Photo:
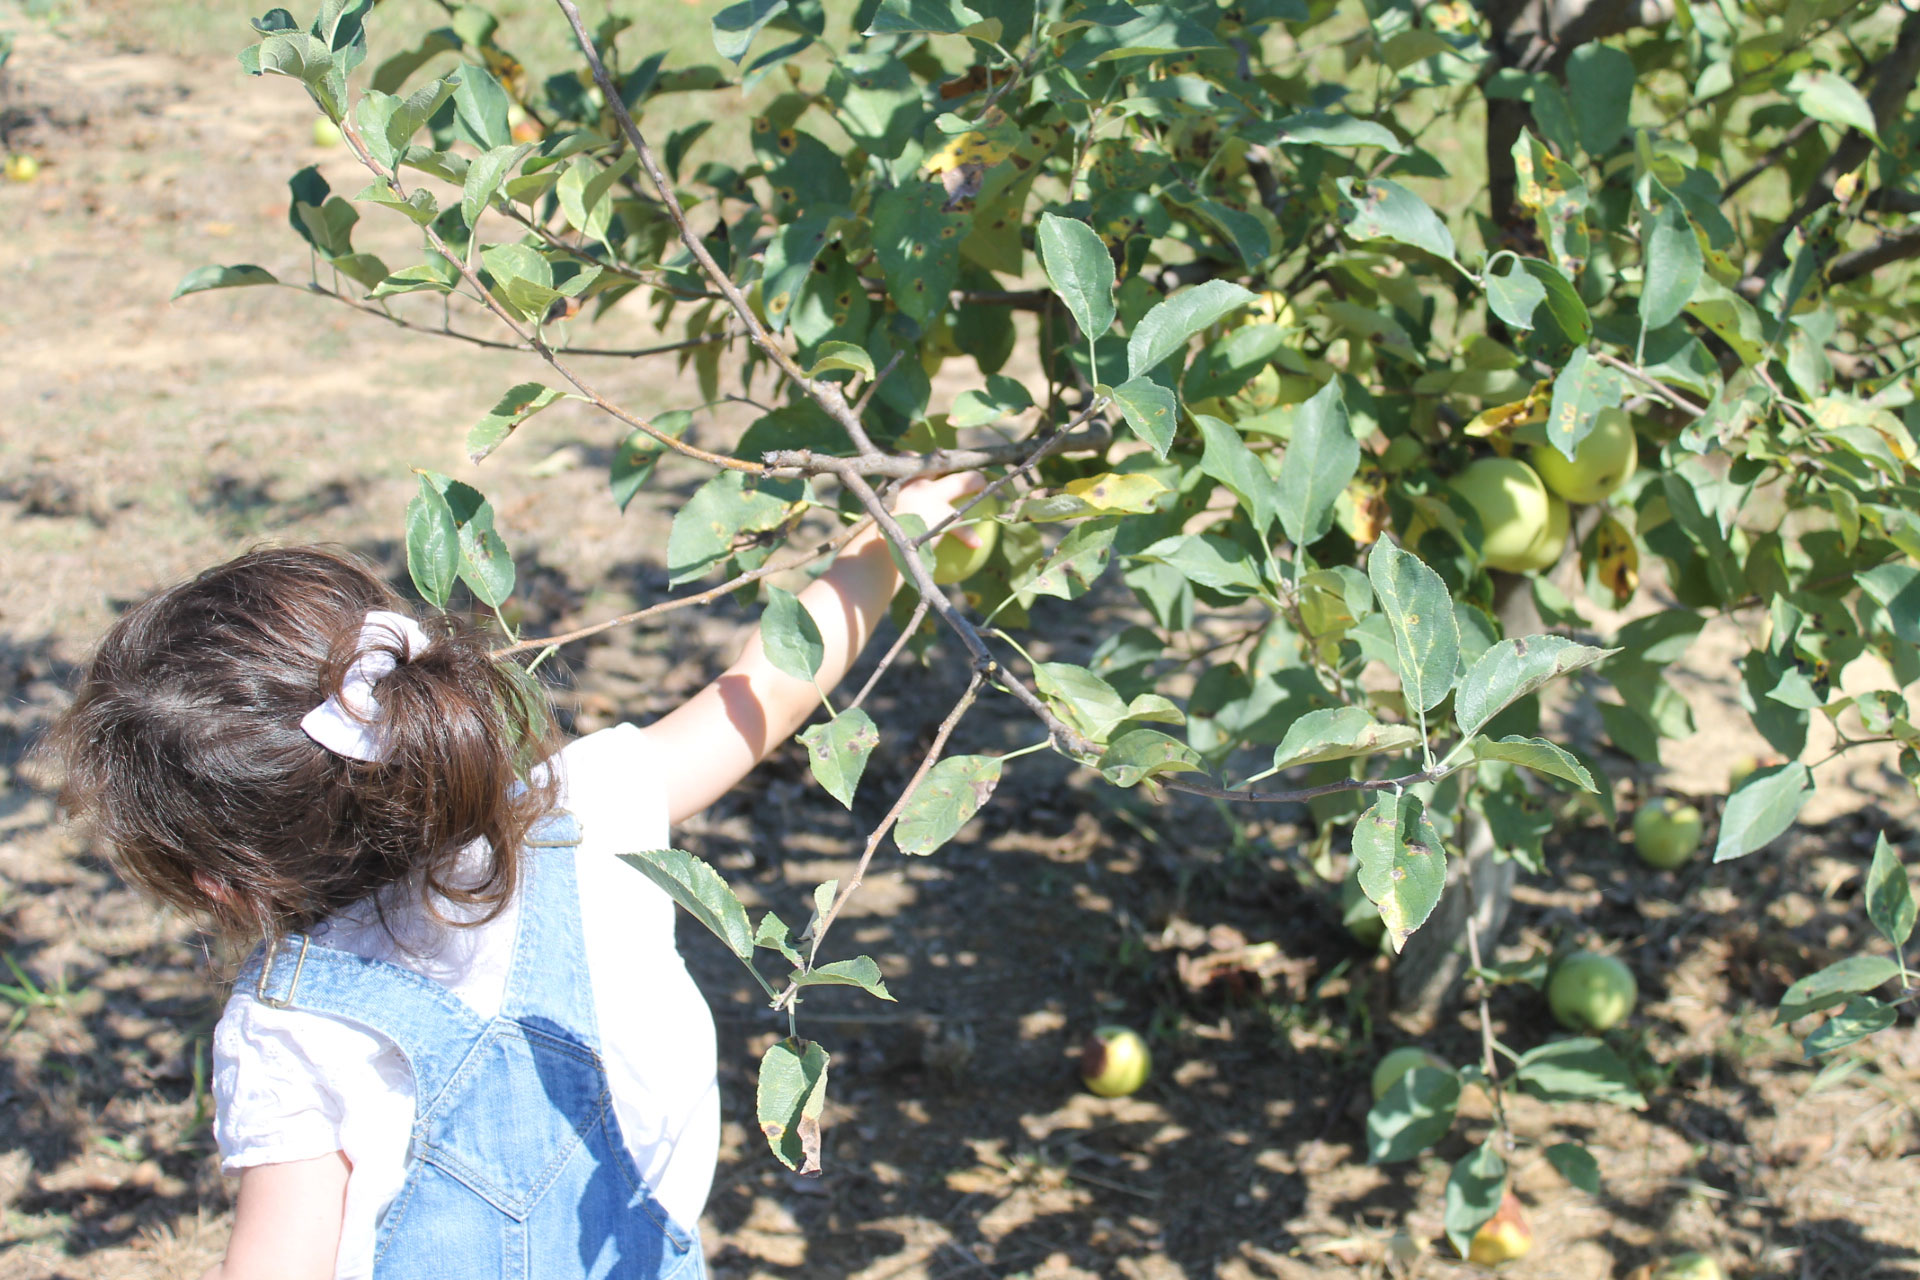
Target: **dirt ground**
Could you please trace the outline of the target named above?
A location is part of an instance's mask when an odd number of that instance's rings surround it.
[[[18,38],[0,115],[7,142],[47,160],[38,182],[0,187],[0,662],[0,948],[11,965],[0,1046],[0,1280],[195,1276],[221,1252],[231,1203],[210,1140],[205,1054],[221,996],[199,937],[141,902],[56,817],[25,758],[94,634],[142,593],[259,541],[339,540],[405,576],[395,537],[417,465],[476,479],[494,499],[521,566],[531,633],[604,616],[662,596],[660,500],[618,515],[604,490],[612,432],[572,406],[552,410],[476,474],[459,453],[464,430],[533,360],[412,335],[290,290],[233,291],[167,302],[180,275],[204,261],[249,262],[304,280],[285,221],[287,174],[311,161],[348,194],[362,186],[343,153],[313,148],[303,94],[216,63],[123,47],[109,28],[53,24],[0,0],[0,27]],[[1438,1244],[1445,1169],[1485,1127],[1482,1112],[1418,1166],[1363,1164],[1367,1072],[1405,1034],[1386,1007],[1387,961],[1353,944],[1280,856],[1303,832],[1271,819],[1237,825],[1203,802],[1157,807],[1035,757],[955,844],[922,862],[883,854],[840,936],[877,956],[900,1003],[812,999],[808,1026],[835,1054],[824,1177],[794,1178],[771,1161],[751,1124],[751,1063],[779,1031],[724,951],[687,922],[680,937],[719,1016],[728,1125],[703,1233],[715,1276],[955,1280],[966,1276],[1219,1280],[1471,1275]],[[1516,1104],[1516,1182],[1540,1238],[1515,1280],[1614,1278],[1683,1246],[1712,1250],[1732,1276],[1830,1280],[1920,1275],[1920,1035],[1910,1017],[1874,1043],[1868,1068],[1824,1092],[1769,1011],[1788,982],[1863,943],[1861,880],[1876,832],[1913,841],[1915,808],[1882,759],[1847,757],[1822,772],[1822,807],[1782,845],[1729,867],[1648,873],[1596,824],[1569,830],[1551,851],[1551,876],[1522,883],[1505,957],[1580,941],[1620,953],[1641,981],[1641,1011],[1618,1036],[1652,1098],[1645,1112]],[[884,685],[875,710],[891,743],[851,816],[813,787],[792,748],[679,836],[759,905],[801,917],[812,884],[842,874],[958,685],[940,666]],[[689,612],[573,650],[560,697],[574,729],[658,715],[730,658],[742,614]],[[1714,700],[1730,638],[1724,629],[1697,647],[1683,681],[1704,732],[1670,748],[1665,787],[1710,797],[1748,740],[1742,714]],[[1103,1021],[1148,1031],[1158,1071],[1135,1098],[1106,1102],[1079,1091],[1069,1058],[1081,1035]],[[608,362],[592,370],[608,392],[643,413],[692,403],[663,365]],[[1495,997],[1497,1032],[1522,1050],[1554,1034],[1537,992],[1515,986]],[[1589,1143],[1606,1173],[1600,1196],[1573,1190],[1538,1153],[1567,1137]],[[961,726],[962,748],[999,750],[1031,740],[1031,729],[990,709]],[[1257,975],[1200,985],[1224,952],[1277,943]],[[1469,1021],[1451,1014],[1423,1042],[1457,1063],[1477,1052]],[[1057,652],[1083,647],[1097,616],[1076,608],[1045,617]],[[403,263],[403,236],[371,216],[359,234]],[[610,346],[646,333],[629,320],[592,334]]]

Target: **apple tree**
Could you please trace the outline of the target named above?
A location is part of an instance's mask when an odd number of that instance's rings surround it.
[[[1319,866],[1349,855],[1361,908],[1398,952],[1441,927],[1464,940],[1485,1036],[1480,1061],[1406,1073],[1368,1118],[1372,1159],[1411,1159],[1450,1129],[1463,1087],[1489,1093],[1496,1122],[1454,1172],[1446,1223],[1462,1248],[1502,1201],[1513,1146],[1503,1094],[1638,1101],[1635,1077],[1602,1035],[1510,1050],[1484,1024],[1499,895],[1513,874],[1548,875],[1543,846],[1571,794],[1615,816],[1596,741],[1569,741],[1541,700],[1573,693],[1596,702],[1605,748],[1649,765],[1694,723],[1665,675],[1712,616],[1735,616],[1754,641],[1727,678],[1780,763],[1754,771],[1725,802],[1712,859],[1752,856],[1786,833],[1821,780],[1807,746],[1816,719],[1838,729],[1838,752],[1890,742],[1909,781],[1920,779],[1920,731],[1902,690],[1920,677],[1915,278],[1920,11],[1861,0],[859,0],[741,0],[713,18],[711,63],[671,66],[644,26],[556,2],[578,54],[537,70],[506,49],[486,4],[445,4],[446,24],[412,39],[384,32],[371,0],[327,0],[311,21],[277,8],[257,19],[244,70],[297,78],[367,172],[358,191],[333,191],[314,168],[291,177],[290,226],[311,250],[312,275],[283,281],[253,264],[202,267],[177,292],[279,284],[409,330],[536,352],[551,375],[476,400],[466,448],[482,460],[563,398],[604,412],[616,441],[611,498],[624,506],[671,451],[710,472],[675,516],[663,559],[679,596],[560,637],[513,634],[511,537],[480,490],[429,471],[404,516],[410,573],[422,597],[442,607],[460,590],[503,619],[506,653],[528,655],[659,612],[759,590],[769,653],[806,678],[821,655],[808,615],[766,577],[826,561],[854,531],[878,523],[911,581],[881,671],[801,735],[818,785],[849,807],[881,732],[860,704],[910,643],[971,672],[966,691],[862,852],[937,856],[1022,756],[945,754],[955,723],[984,699],[1031,719],[1038,741],[1116,787],[1313,808]],[[871,958],[838,956],[828,935],[860,876],[820,886],[806,927],[748,914],[716,872],[685,852],[643,851],[630,859],[718,934],[791,1018],[810,985],[853,985],[890,999]],[[1839,1008],[1806,1045],[1829,1062],[1913,999],[1908,874],[1890,845],[1874,861],[1874,918],[1893,945],[1796,986],[1783,1017]],[[760,1067],[759,1119],[779,1160],[815,1171],[830,1054],[795,1023]],[[972,469],[990,480],[964,518],[998,532],[989,555],[935,574],[936,529],[889,515],[888,490],[910,477]],[[1030,660],[1020,639],[1047,610],[1099,590],[1112,628],[1084,663]],[[595,361],[645,359],[687,373],[684,407],[645,419],[595,389]],[[610,354],[581,336],[609,310],[647,308],[661,344]],[[417,229],[418,254],[390,264],[353,243],[360,217],[400,217]],[[761,407],[742,435],[709,440],[710,408],[734,390]],[[1841,670],[1871,652],[1895,673],[1894,688],[1845,695]],[[730,104],[674,131],[649,123],[682,94]],[[1592,1155],[1569,1145],[1548,1152],[1576,1183],[1599,1177]]]

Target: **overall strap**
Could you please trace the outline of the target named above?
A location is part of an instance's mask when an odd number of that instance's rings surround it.
[[[520,872],[518,936],[501,1008],[501,1016],[521,1021],[554,1021],[567,1028],[582,1045],[598,1054],[600,1043],[587,964],[575,859],[581,836],[578,820],[565,812],[550,815],[535,827],[524,844]]]
[[[440,1092],[487,1029],[487,1022],[443,984],[397,965],[325,946],[306,935],[289,935],[269,952],[258,948],[239,974],[237,985],[268,1006],[329,1014],[366,1025],[394,1042],[405,1055],[414,1074],[419,1097],[431,1098]]]

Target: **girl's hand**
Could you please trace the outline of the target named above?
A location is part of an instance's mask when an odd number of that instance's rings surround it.
[[[953,515],[969,496],[983,488],[986,482],[981,473],[969,471],[933,478],[915,479],[902,486],[896,493],[892,509],[896,515],[913,514],[924,520],[928,529],[934,528]],[[980,534],[968,524],[959,524],[950,529],[950,536],[970,547],[980,546]]]

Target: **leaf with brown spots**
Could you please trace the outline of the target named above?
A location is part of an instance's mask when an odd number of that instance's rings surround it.
[[[1355,826],[1352,839],[1354,853],[1359,863],[1359,882],[1367,897],[1378,907],[1395,951],[1402,951],[1408,937],[1427,919],[1439,898],[1446,879],[1446,854],[1439,835],[1418,797],[1407,793],[1382,792]]]

